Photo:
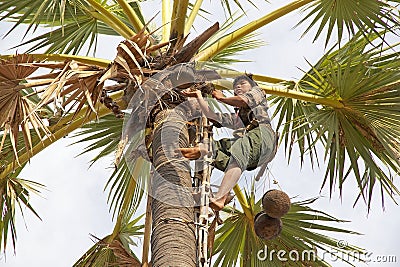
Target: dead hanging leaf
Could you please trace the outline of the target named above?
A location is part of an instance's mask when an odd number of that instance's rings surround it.
[[[108,237],[101,239],[98,238],[93,235],[91,235],[96,244],[75,263],[74,266],[100,266],[117,267],[115,266],[124,267],[140,267],[141,265],[138,259],[131,254],[131,252],[124,248],[123,244],[118,240],[114,240],[110,242],[106,241]],[[103,256],[107,255],[107,257]]]
[[[88,112],[97,112],[95,106],[99,99],[103,87],[102,83],[98,83],[98,79],[103,75],[104,70],[97,67],[91,66],[73,61],[64,63],[62,71],[58,72],[57,76],[53,76],[53,81],[44,91],[41,95],[41,100],[36,109],[38,109],[52,102],[67,113],[71,111],[77,114],[85,104],[88,104],[90,108]]]
[[[128,40],[122,41],[117,48],[117,55],[114,61],[120,68],[118,76],[127,76],[132,79],[135,76],[153,73],[152,69],[153,69],[152,63],[150,62],[152,58],[149,54],[165,46],[169,45],[169,42],[162,43],[153,45],[151,41],[151,34],[146,34],[143,28],[140,32],[133,36]]]
[[[17,55],[9,60],[0,60],[0,128],[3,132],[0,145],[0,153],[2,150],[7,136],[9,136],[16,160],[18,164],[18,153],[22,148],[18,143],[19,134],[23,135],[25,151],[30,152],[32,148],[31,130],[33,129],[41,139],[43,134],[49,136],[51,135],[44,123],[34,109],[34,105],[25,97],[23,95],[21,91],[25,87],[23,84],[26,78],[37,70],[38,67],[34,67],[29,64],[33,62],[33,57],[28,55]]]
[[[207,248],[210,253],[210,259],[211,261],[212,253],[214,248],[214,244],[215,240],[216,228],[218,219],[216,216],[209,227],[208,232]]]
[[[33,56],[25,54],[20,54],[22,55],[17,55],[9,59],[5,60],[0,60],[0,84],[12,84],[17,85],[27,77],[37,70],[38,68],[25,63],[31,63],[34,61]]]
[[[113,252],[117,259],[117,261],[112,265],[117,266],[122,266],[139,267],[141,266],[140,262],[136,259],[123,247],[122,243],[118,240],[113,240],[109,246],[110,248]]]

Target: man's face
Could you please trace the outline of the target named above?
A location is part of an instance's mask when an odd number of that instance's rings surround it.
[[[234,89],[234,93],[237,95],[241,95],[246,93],[251,90],[252,86],[251,85],[247,80],[243,79],[244,80],[239,80],[235,85],[233,89]]]

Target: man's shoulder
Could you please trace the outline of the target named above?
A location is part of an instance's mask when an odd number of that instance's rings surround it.
[[[252,87],[252,88],[249,92],[253,91],[255,93],[261,93],[265,95],[265,93],[263,89],[262,90],[259,86],[256,86]]]
[[[267,97],[264,91],[258,86],[254,86],[250,91],[246,93],[247,95],[253,97],[256,102],[260,102]]]

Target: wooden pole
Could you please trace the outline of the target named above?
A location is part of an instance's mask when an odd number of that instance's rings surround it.
[[[148,267],[150,266],[148,261],[149,249],[151,237],[151,232],[152,212],[152,198],[149,192],[151,192],[151,179],[152,175],[150,175],[150,178],[148,182],[148,189],[147,198],[146,213],[145,218],[144,237],[143,243],[142,258],[142,267]]]

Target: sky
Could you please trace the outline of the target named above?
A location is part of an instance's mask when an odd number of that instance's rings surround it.
[[[104,186],[110,174],[110,166],[112,158],[105,159],[89,168],[89,161],[95,154],[89,154],[76,157],[83,149],[84,145],[71,145],[76,139],[68,137],[59,141],[34,157],[23,171],[20,176],[46,185],[46,189],[42,191],[42,197],[32,196],[31,202],[40,216],[40,220],[27,210],[24,218],[17,216],[18,236],[15,256],[10,242],[6,255],[0,256],[0,266],[15,267],[29,266],[34,267],[71,266],[93,243],[89,234],[102,238],[112,231],[113,225],[106,200],[108,195],[104,190]],[[354,181],[348,181],[344,188],[341,199],[337,190],[333,194],[331,199],[327,189],[320,190],[324,173],[323,169],[312,169],[307,163],[301,169],[298,164],[296,154],[288,166],[282,146],[270,166],[271,171],[266,179],[257,185],[259,195],[270,188],[273,179],[277,180],[281,189],[299,201],[318,196],[322,196],[312,207],[326,212],[338,218],[352,221],[338,226],[364,233],[360,236],[336,235],[337,239],[362,247],[371,252],[374,260],[378,260],[377,256],[396,256],[398,263],[385,263],[371,262],[368,266],[394,267],[400,265],[399,239],[397,234],[400,221],[399,207],[387,198],[384,211],[381,206],[380,195],[375,193],[370,214],[362,202],[353,207],[353,203],[357,193]],[[292,29],[301,16],[299,12],[295,12],[263,28],[260,32],[260,38],[267,42],[267,46],[242,54],[246,58],[254,62],[237,65],[238,70],[288,79],[300,78],[302,74],[301,69],[308,69],[307,60],[314,64],[324,53],[323,40],[311,43],[312,34],[300,39],[303,28]],[[119,39],[104,38],[99,44],[97,56],[113,60]],[[4,39],[0,39],[0,54],[13,54],[15,50],[5,50],[21,41],[22,32],[16,32]],[[260,0],[256,2],[259,9],[265,13],[283,5],[289,1],[270,1],[270,4]],[[151,18],[154,14],[154,9],[160,6],[161,1],[153,0],[145,5],[144,13]],[[259,11],[248,5],[248,16],[243,22],[259,17]],[[0,37],[9,29],[10,24],[0,22]],[[196,26],[198,31],[211,23],[201,19]],[[242,186],[250,181],[250,174],[240,180]],[[224,19],[222,12],[214,18],[221,23]],[[341,263],[333,261],[332,266],[348,266]],[[204,1],[208,6],[212,6],[211,1]],[[353,263],[357,266],[367,266],[360,263]],[[214,5],[211,10],[217,10]]]

